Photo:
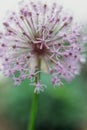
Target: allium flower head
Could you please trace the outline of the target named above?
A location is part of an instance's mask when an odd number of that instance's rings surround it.
[[[68,81],[72,80],[76,74],[78,74],[80,66],[81,56],[81,52],[83,44],[83,38],[81,30],[81,27],[74,24],[73,21],[73,17],[69,15],[64,13],[63,8],[56,3],[52,3],[51,7],[47,5],[40,2],[37,3],[33,2],[23,3],[25,2],[21,3],[20,4],[19,11],[15,12],[11,12],[4,21],[3,23],[4,27],[4,32],[0,32],[0,50],[1,52],[0,57],[1,57],[5,75],[9,76],[13,76],[12,77],[15,82],[15,85],[19,85],[24,79],[28,79],[32,80],[39,74],[37,73],[46,72],[50,74],[52,78],[52,82],[54,86],[57,85],[61,85],[62,83],[61,79],[63,78],[64,79]],[[38,82],[35,86],[35,92],[40,91],[44,85],[41,85],[39,80]],[[38,61],[40,61],[40,70],[38,67]]]

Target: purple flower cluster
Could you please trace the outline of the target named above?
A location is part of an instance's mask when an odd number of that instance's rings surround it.
[[[64,13],[63,8],[55,3],[52,4],[52,6],[49,6],[40,2],[36,3],[34,2],[30,2],[26,3],[22,2],[18,12],[11,12],[4,21],[3,23],[4,27],[4,31],[0,33],[0,56],[2,63],[3,67],[3,71],[6,76],[12,76],[13,80],[15,81],[15,85],[19,85],[24,79],[29,79],[33,82],[38,74],[39,73],[44,72],[48,72],[52,77],[52,82],[54,86],[58,85],[62,85],[62,78],[68,81],[71,81],[79,71],[82,54],[81,54],[84,42],[83,37],[81,30],[81,27],[74,24],[73,21],[73,17],[69,15]],[[41,85],[40,81],[39,80],[35,86],[35,92],[39,92],[43,87],[45,85]],[[40,66],[41,66],[39,71],[38,69],[38,60],[40,60]]]

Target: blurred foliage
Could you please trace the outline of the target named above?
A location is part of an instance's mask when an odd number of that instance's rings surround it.
[[[44,92],[39,95],[38,110],[36,124],[36,130],[80,130],[80,129],[86,121],[87,123],[87,77],[87,64],[82,68],[82,72],[81,75],[75,78],[71,83],[66,83],[64,80],[64,85],[60,87],[54,88],[50,82],[50,78],[49,75],[42,74],[42,82],[45,83],[46,83],[47,87]],[[33,86],[29,86],[29,84],[28,80],[25,81],[21,84],[22,85],[17,87],[13,86],[12,81],[8,80],[10,79],[4,79],[0,81],[0,117],[4,117],[4,118],[9,120],[10,121],[12,125],[16,126],[16,130],[27,130],[27,125],[32,102],[33,94]]]

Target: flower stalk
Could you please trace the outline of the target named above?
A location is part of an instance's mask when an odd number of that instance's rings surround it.
[[[34,130],[35,125],[35,121],[37,113],[37,109],[38,103],[39,94],[38,93],[34,93],[32,105],[31,110],[30,117],[30,121],[28,125],[28,130]],[[40,79],[40,74],[39,72],[35,78],[35,84],[37,84]],[[38,70],[36,71],[40,71],[40,67],[41,69],[40,65],[41,67],[40,58],[38,61]]]
[[[30,117],[30,121],[28,126],[28,130],[34,130],[35,122],[36,117],[37,113],[37,107],[39,94],[35,93],[34,94],[32,105],[31,111],[30,115],[31,113]]]

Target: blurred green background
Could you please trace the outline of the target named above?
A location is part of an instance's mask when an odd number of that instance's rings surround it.
[[[49,75],[42,74],[42,82],[47,84],[45,85],[49,86],[45,89],[44,93],[39,94],[38,110],[36,122],[36,126],[35,124],[36,129],[34,130],[87,130],[87,64],[86,62],[83,66],[82,64],[82,69],[80,75],[75,78],[71,83],[68,83],[64,82],[64,85],[60,87],[54,88],[51,84]],[[32,101],[33,95],[33,86],[29,86],[29,82],[27,80],[22,83],[21,86],[15,87],[12,82],[11,79],[5,79],[7,78],[1,76],[0,83],[0,130],[27,130],[27,126],[29,118]]]

